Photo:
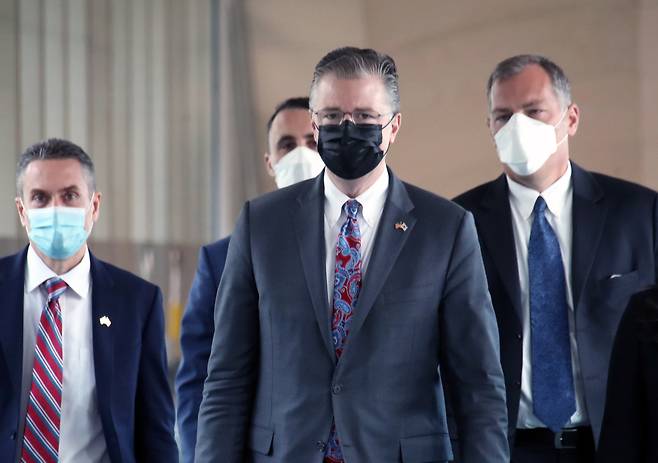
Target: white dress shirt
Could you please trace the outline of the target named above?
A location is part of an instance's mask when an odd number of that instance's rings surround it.
[[[68,272],[58,276],[67,283],[68,287],[59,299],[62,315],[63,380],[60,425],[59,463],[110,462],[97,404],[93,351],[92,332],[90,257],[87,249],[80,263]],[[22,446],[22,438],[31,382],[37,331],[42,311],[47,301],[47,290],[41,285],[48,279],[57,276],[41,259],[30,246],[27,253],[27,259],[24,289],[23,348],[23,366],[19,441]]]
[[[388,170],[385,169],[382,174],[373,185],[356,198],[350,198],[339,190],[326,173],[324,175],[324,232],[326,248],[326,270],[328,298],[330,307],[333,301],[333,294],[335,267],[335,256],[338,237],[341,228],[347,217],[342,208],[346,201],[355,199],[362,205],[356,218],[361,235],[362,279],[365,274],[372,252],[375,235],[383,210],[387,195],[389,179]]]
[[[523,359],[521,393],[517,428],[528,428],[547,427],[533,414],[532,391],[532,370],[528,264],[528,246],[532,224],[534,219],[532,212],[539,193],[518,183],[507,177],[517,260],[523,316]],[[556,234],[559,242],[566,280],[567,301],[569,308],[569,332],[576,402],[576,410],[565,427],[573,427],[588,424],[588,416],[584,400],[582,379],[576,340],[571,268],[572,248],[572,215],[573,193],[571,178],[571,168],[570,163],[567,170],[553,185],[541,193],[547,205],[546,216],[549,223]]]

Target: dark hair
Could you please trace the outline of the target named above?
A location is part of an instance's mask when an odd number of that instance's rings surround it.
[[[569,81],[564,72],[558,65],[549,59],[543,56],[534,54],[524,54],[508,58],[498,63],[487,82],[486,94],[489,107],[491,107],[491,90],[495,82],[505,80],[518,74],[524,70],[528,65],[537,65],[541,66],[550,78],[555,93],[563,107],[565,107],[571,104],[571,89]]]
[[[380,77],[389,95],[392,110],[395,114],[400,111],[399,78],[394,60],[390,56],[371,49],[362,49],[354,47],[344,47],[333,50],[324,56],[318,63],[315,68],[311,85],[310,94],[311,107],[313,107],[314,91],[321,78],[328,74],[334,74],[337,78],[349,79],[372,75]]]
[[[75,159],[81,164],[87,183],[90,193],[95,192],[96,188],[94,164],[88,154],[79,146],[67,140],[52,138],[34,144],[26,149],[21,155],[18,162],[16,173],[16,181],[17,195],[22,198],[23,188],[23,176],[28,165],[33,161],[44,160]]]
[[[309,110],[309,97],[293,97],[285,100],[277,105],[273,113],[269,119],[267,125],[267,129],[268,135],[271,128],[272,124],[274,120],[279,113],[284,110],[293,109],[298,109]]]

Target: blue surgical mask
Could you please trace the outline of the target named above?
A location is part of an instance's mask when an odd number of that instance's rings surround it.
[[[64,260],[74,255],[84,245],[90,233],[85,229],[86,208],[64,207],[49,207],[47,208],[26,209],[30,227],[28,237],[37,248],[50,258],[56,260]]]

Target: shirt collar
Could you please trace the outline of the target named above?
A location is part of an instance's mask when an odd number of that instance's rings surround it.
[[[567,169],[563,175],[555,182],[540,194],[545,200],[549,211],[556,217],[560,216],[572,192],[571,176],[572,172],[571,164],[569,162]],[[506,175],[510,193],[510,200],[514,206],[518,209],[524,219],[529,219],[532,214],[535,202],[540,195],[537,191],[517,183]]]
[[[377,221],[383,209],[387,193],[389,181],[388,169],[385,169],[375,183],[355,199],[362,205],[360,214],[367,224],[372,227]],[[333,182],[325,172],[323,179],[324,183],[325,205],[325,214],[332,225],[337,224],[341,217],[342,212],[342,208],[345,202],[352,199],[339,190]]]
[[[31,292],[39,287],[47,280],[57,276],[66,282],[69,287],[79,296],[83,298],[87,296],[89,290],[90,276],[90,260],[88,248],[85,249],[85,253],[81,262],[66,273],[62,275],[58,275],[51,269],[47,266],[30,245],[28,248],[25,285],[27,292]]]

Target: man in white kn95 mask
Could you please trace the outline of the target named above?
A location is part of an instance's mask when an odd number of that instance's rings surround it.
[[[213,318],[215,297],[226,259],[230,236],[202,247],[199,254],[198,266],[182,321],[181,332],[181,349],[182,357],[180,367],[176,377],[177,407],[177,420],[180,439],[181,461],[188,463],[194,462],[194,452],[196,441],[197,419],[214,330]],[[264,156],[266,170],[274,179],[279,189],[319,175],[325,165],[316,150],[316,143],[313,136],[308,97],[297,97],[285,100],[276,107],[267,124],[268,144],[268,152]]]
[[[500,62],[489,77],[487,86],[488,124],[504,174],[457,197],[455,201],[475,215],[492,300],[497,317],[501,346],[501,361],[505,377],[512,462],[593,462],[603,422],[609,360],[618,323],[631,294],[656,281],[658,200],[657,192],[616,178],[587,171],[570,160],[570,138],[576,135],[580,120],[580,110],[572,100],[570,84],[563,70],[548,58],[537,55],[518,55]]]

